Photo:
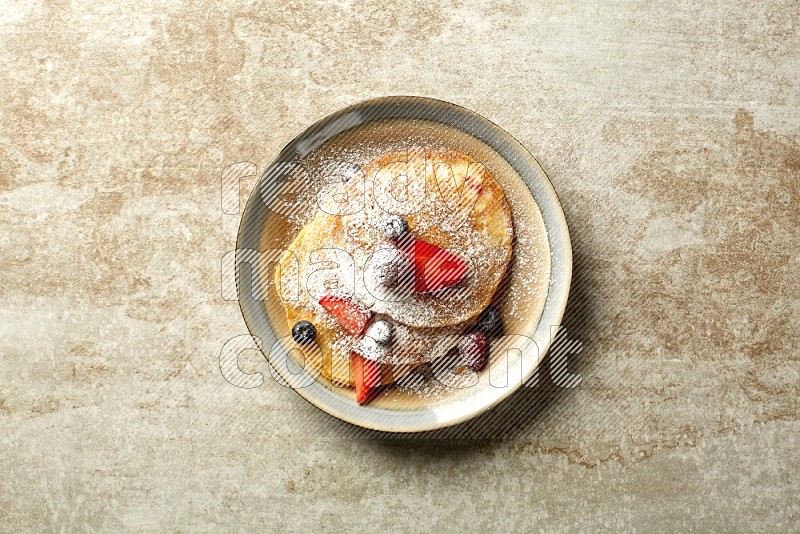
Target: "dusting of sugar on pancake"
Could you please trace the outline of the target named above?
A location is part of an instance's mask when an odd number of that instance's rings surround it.
[[[403,153],[390,153],[364,166],[361,177],[341,185],[341,195],[349,201],[338,206],[330,205],[319,209],[289,249],[300,259],[300,282],[307,285],[309,299],[298,303],[314,313],[319,311],[315,301],[333,287],[345,291],[377,313],[388,314],[392,319],[413,327],[438,327],[461,323],[473,317],[487,305],[503,275],[511,255],[513,230],[510,213],[502,191],[489,173],[466,156],[453,152],[418,151],[413,158]],[[411,213],[404,213],[415,237],[428,241],[460,256],[468,264],[465,279],[455,286],[431,293],[416,293],[412,291],[384,292],[376,291],[378,283],[372,265],[373,254],[394,245],[381,234],[380,223],[389,208],[410,207]],[[415,201],[404,206],[387,206],[385,191],[391,189],[391,178],[401,172],[416,173],[418,179],[412,179],[408,192]],[[483,191],[473,194],[466,183],[449,191],[440,185],[431,169],[440,160],[453,170],[452,184],[462,180],[478,169],[478,181],[474,182]],[[465,207],[448,204],[447,192],[472,200]],[[340,267],[341,273],[318,264],[325,259]],[[336,250],[319,251],[322,246]],[[396,161],[407,157],[409,162]],[[325,275],[313,274],[326,270]]]
[[[487,169],[467,156],[456,152],[416,148],[405,152],[384,154],[341,181],[323,179],[328,197],[315,196],[318,208],[311,219],[307,220],[289,249],[299,261],[299,272],[293,272],[293,263],[282,260],[279,278],[281,286],[294,276],[300,281],[301,297],[297,302],[284,302],[289,322],[305,319],[317,324],[322,332],[322,351],[331,360],[347,360],[351,350],[363,349],[354,337],[349,339],[317,302],[324,295],[337,295],[357,301],[375,313],[387,316],[396,326],[392,349],[371,356],[387,365],[417,364],[437,358],[453,347],[440,342],[448,336],[460,333],[487,304],[502,278],[511,255],[513,232],[510,211],[501,189]],[[405,256],[381,232],[381,221],[386,217],[387,209],[404,214],[414,236],[442,247],[460,256],[468,265],[466,278],[454,286],[431,293],[416,293],[406,284],[387,292],[381,281],[384,272],[373,267],[391,258],[401,263]],[[394,188],[398,176],[409,176],[399,193]]]

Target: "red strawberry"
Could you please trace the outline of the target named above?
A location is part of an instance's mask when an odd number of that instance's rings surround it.
[[[466,273],[466,263],[456,255],[437,246],[422,240],[413,238],[403,245],[405,251],[411,256],[415,271],[415,291],[420,292],[429,292],[451,286],[461,281]]]
[[[356,401],[360,404],[365,404],[374,395],[376,388],[380,385],[381,379],[380,365],[376,362],[366,358],[353,351],[351,355],[356,394]]]
[[[360,335],[371,317],[371,312],[352,300],[343,297],[332,295],[327,295],[320,298],[319,303],[326,311],[332,315],[345,331],[352,335]]]

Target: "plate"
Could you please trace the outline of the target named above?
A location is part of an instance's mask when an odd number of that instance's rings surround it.
[[[373,99],[351,105],[319,120],[288,143],[262,174],[246,205],[238,232],[236,260],[236,280],[239,303],[249,332],[258,339],[274,378],[326,413],[357,426],[385,432],[422,432],[462,423],[490,409],[527,384],[549,348],[556,328],[560,325],[567,302],[572,272],[572,253],[567,223],[555,189],[534,157],[508,133],[484,117],[452,103],[421,97],[398,96]],[[280,339],[288,336],[288,327],[281,322],[281,308],[272,282],[277,252],[291,242],[304,211],[309,209],[307,190],[322,186],[316,182],[319,169],[331,167],[333,175],[383,151],[416,146],[421,143],[460,150],[487,166],[502,185],[514,217],[515,233],[514,253],[503,295],[503,310],[513,327],[493,350],[491,365],[467,384],[416,388],[393,388],[368,405],[358,405],[351,390],[337,386],[303,366],[303,357],[283,348]],[[303,174],[310,181],[298,188],[297,173]]]

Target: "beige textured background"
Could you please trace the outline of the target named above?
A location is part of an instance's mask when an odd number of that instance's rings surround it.
[[[632,530],[797,531],[800,527],[798,491],[800,244],[800,4],[796,0],[709,2],[402,2],[248,3],[80,2],[14,2],[0,1],[0,355],[0,530],[205,531],[256,529],[353,531]],[[237,304],[220,298],[219,269],[221,255],[233,248],[238,219],[220,211],[219,175],[229,162],[252,161],[261,167],[301,129],[326,113],[362,99],[387,94],[418,94],[453,101],[483,114],[510,131],[537,156],[561,196],[573,232],[577,274],[567,322],[585,349],[570,365],[584,380],[573,391],[547,387],[518,397],[494,414],[494,430],[462,441],[353,438],[292,392],[270,381],[251,391],[233,387],[221,377],[217,357],[225,340],[246,332]],[[242,366],[267,373],[264,361],[250,353]],[[243,183],[243,200],[254,182]]]

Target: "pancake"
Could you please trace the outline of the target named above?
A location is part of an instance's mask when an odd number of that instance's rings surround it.
[[[322,295],[339,295],[358,302],[375,314],[388,320],[395,328],[392,344],[381,358],[383,382],[391,382],[420,364],[440,357],[456,344],[459,334],[473,323],[477,315],[487,306],[504,275],[511,257],[514,232],[510,209],[500,186],[484,166],[463,153],[430,149],[419,149],[406,152],[391,152],[369,163],[350,175],[344,184],[339,177],[322,188],[317,196],[317,209],[313,217],[299,232],[281,259],[275,278],[278,294],[296,296],[281,299],[289,326],[304,318],[316,326],[318,351],[306,351],[306,365],[321,369],[324,377],[351,386],[350,352],[359,341],[347,333],[318,303]],[[403,285],[390,291],[379,280],[383,268],[403,258],[391,258],[396,249],[381,232],[381,224],[389,213],[403,215],[413,236],[458,255],[467,263],[467,273],[458,284],[429,293],[418,293]],[[297,286],[297,291],[283,291],[290,286]]]

